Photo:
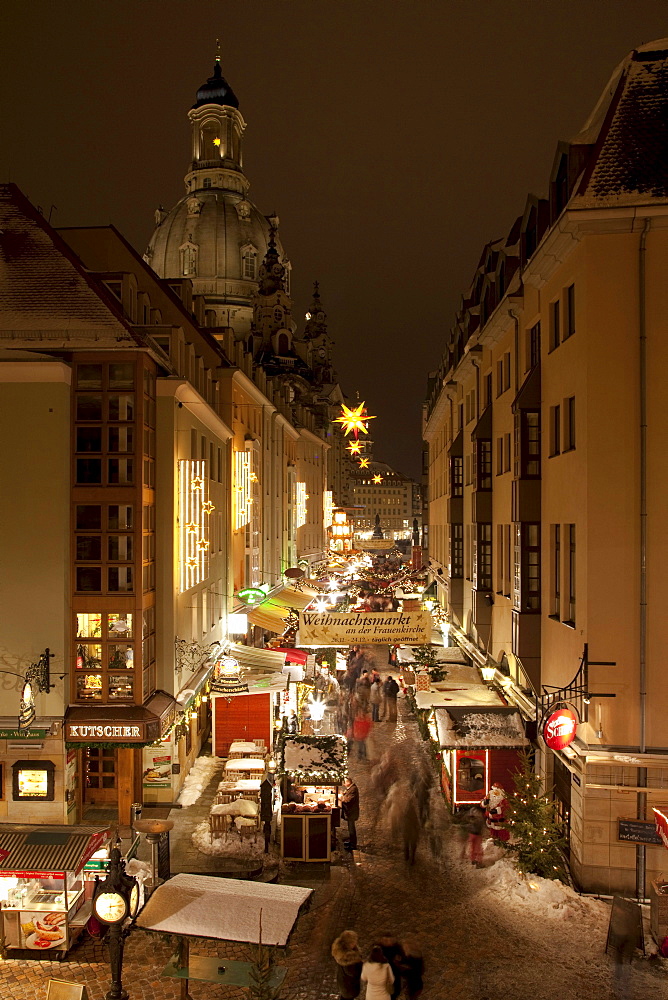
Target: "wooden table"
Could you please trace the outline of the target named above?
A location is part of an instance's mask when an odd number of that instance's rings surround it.
[[[259,772],[263,773],[265,769],[265,764],[264,759],[250,758],[239,758],[241,759],[228,760],[225,764],[224,769],[226,773],[243,772]]]
[[[260,792],[261,779],[235,779],[233,780],[222,780],[218,786],[218,792],[229,794],[235,794],[245,792]]]
[[[234,741],[229,748],[229,753],[243,753],[251,755],[260,754],[264,756],[267,752],[266,748],[260,747],[251,742],[243,741]]]

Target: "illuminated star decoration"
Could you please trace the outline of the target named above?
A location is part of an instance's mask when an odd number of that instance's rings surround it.
[[[368,468],[369,463],[369,459],[367,458],[361,458],[360,461],[360,468]]]
[[[376,474],[373,478],[373,482],[376,484],[380,484],[382,481],[382,477],[380,474]]]
[[[213,144],[218,147],[221,145],[221,139],[219,138],[214,138],[213,140]]]
[[[359,454],[361,449],[361,443],[357,440],[350,442],[347,448],[351,455]]]
[[[359,435],[360,430],[365,434],[369,434],[365,423],[369,420],[375,418],[364,413],[365,402],[362,402],[354,409],[342,404],[342,415],[335,419],[335,422],[341,423],[345,434],[353,433],[356,439]]]

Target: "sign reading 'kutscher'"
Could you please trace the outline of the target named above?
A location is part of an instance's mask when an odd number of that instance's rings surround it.
[[[345,613],[341,612],[321,613],[305,611],[300,614],[298,645],[345,645],[359,643],[425,644],[431,641],[431,617],[429,612],[421,610],[409,612],[369,612]]]

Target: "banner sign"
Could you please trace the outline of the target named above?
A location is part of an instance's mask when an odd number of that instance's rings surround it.
[[[656,826],[656,831],[665,847],[668,848],[668,818],[663,811],[656,808],[653,808]]]
[[[368,539],[370,540],[359,541],[359,547],[363,550],[373,551],[376,550],[388,550],[393,548],[395,544],[393,539]]]
[[[426,644],[430,642],[431,634],[431,615],[426,611],[421,610],[408,612],[364,612],[344,613],[340,612],[322,613],[305,611],[300,614],[298,645],[332,646],[362,643],[403,644]]]
[[[33,740],[46,738],[50,734],[50,729],[38,728],[33,728],[28,730],[10,729],[0,729],[0,739],[19,740]]]

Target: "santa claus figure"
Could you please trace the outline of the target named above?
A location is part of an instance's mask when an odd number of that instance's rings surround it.
[[[508,841],[510,834],[506,826],[506,818],[509,805],[505,791],[499,783],[494,782],[487,796],[482,800],[481,805],[485,812],[486,824],[493,838],[500,841]]]

